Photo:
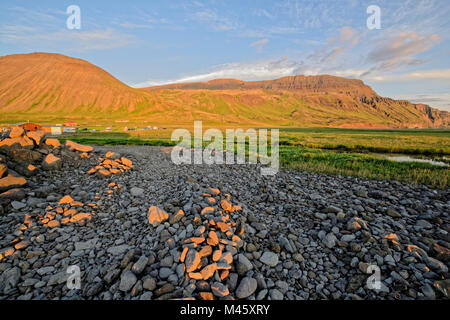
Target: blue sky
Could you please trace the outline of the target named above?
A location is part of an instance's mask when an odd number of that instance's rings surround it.
[[[106,70],[125,83],[137,87],[175,82],[202,81],[218,78],[237,78],[243,80],[271,79],[296,74],[329,74],[362,79],[381,95],[424,103],[450,111],[450,2],[446,0],[344,0],[324,1],[282,0],[274,1],[252,0],[138,1],[41,1],[28,1],[0,2],[0,55],[35,52],[53,52],[84,59]],[[66,7],[77,4],[81,10],[81,30],[68,30]],[[366,11],[369,5],[378,5],[381,10],[381,29],[368,30],[366,22],[369,15]]]

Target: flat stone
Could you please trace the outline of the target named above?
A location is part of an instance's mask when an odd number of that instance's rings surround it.
[[[125,253],[130,247],[128,245],[124,244],[116,246],[112,247],[109,247],[107,250],[108,253],[115,255],[121,255]]]
[[[16,210],[19,210],[25,208],[27,205],[25,203],[17,201],[12,201],[11,203],[12,207]]]
[[[278,256],[276,253],[269,251],[267,251],[263,253],[259,260],[265,264],[271,267],[275,267],[278,263]]]
[[[0,180],[0,192],[3,192],[11,189],[18,188],[25,186],[27,184],[27,180],[25,178],[21,177],[17,177],[10,175],[9,175],[1,179]]]
[[[139,197],[143,195],[144,193],[144,189],[136,187],[134,187],[130,189],[130,191],[131,195],[135,197]]]
[[[69,140],[68,139],[65,143],[65,147],[66,147],[71,151],[76,151],[89,153],[89,152],[93,151],[93,147],[92,146],[82,145]]]
[[[257,287],[257,282],[254,278],[248,277],[244,277],[241,281],[239,285],[236,290],[236,297],[240,299],[244,299],[250,296],[256,291]]]
[[[211,290],[214,295],[218,297],[224,297],[229,295],[229,290],[227,286],[219,282],[216,282],[211,285]]]
[[[148,261],[148,258],[145,256],[141,256],[136,263],[132,266],[132,270],[135,274],[139,274],[143,272],[143,271],[147,265]]]
[[[126,292],[131,290],[137,281],[137,279],[134,273],[130,271],[127,271],[122,275],[119,287],[119,290]]]

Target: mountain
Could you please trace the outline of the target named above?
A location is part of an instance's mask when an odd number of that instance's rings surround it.
[[[147,102],[146,95],[140,90],[134,89],[124,84],[102,69],[83,60],[57,54],[37,53],[22,54],[0,57],[0,108],[1,112],[47,113],[60,112],[66,114],[93,112],[116,112],[122,107],[126,106],[128,111],[133,111],[139,103]]]
[[[360,80],[323,75],[317,76],[296,76],[264,81],[242,81],[234,79],[218,79],[206,82],[173,84],[139,89],[131,88],[100,68],[82,60],[57,54],[35,53],[0,57],[0,123],[28,120],[46,123],[67,119],[77,119],[82,123],[109,123],[113,120],[125,120],[138,124],[148,123],[169,126],[192,125],[194,120],[202,120],[210,126],[279,126],[302,127],[307,126],[421,128],[450,127],[450,114],[424,105],[382,97]]]

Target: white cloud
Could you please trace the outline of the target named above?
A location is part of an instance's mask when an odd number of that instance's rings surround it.
[[[427,70],[411,72],[399,74],[386,74],[366,77],[372,81],[381,82],[389,82],[404,81],[427,80],[450,80],[450,69],[442,69],[438,70]]]
[[[302,67],[302,63],[296,62],[285,57],[280,59],[258,60],[260,61],[231,63],[217,66],[210,71],[200,74],[181,77],[177,79],[162,81],[149,81],[132,85],[134,87],[143,87],[173,83],[196,82],[222,78],[235,78],[241,80],[245,80],[249,81],[254,80],[261,80],[277,78],[297,74]]]

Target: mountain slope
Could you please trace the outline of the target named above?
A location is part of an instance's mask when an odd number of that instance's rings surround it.
[[[149,122],[166,126],[176,126],[190,124],[195,120],[204,120],[208,125],[247,126],[289,126],[294,127],[317,126],[348,127],[393,127],[406,128],[449,127],[449,113],[437,110],[425,105],[418,105],[381,97],[360,80],[323,75],[319,76],[293,76],[273,80],[248,82],[232,79],[219,79],[200,83],[177,84],[139,89],[130,88],[102,69],[82,60],[55,54],[36,53],[0,57],[0,122],[31,120],[45,123],[57,119],[73,118],[94,122],[128,119],[137,123]]]
[[[28,113],[49,112],[77,113],[90,112],[113,112],[123,108],[132,111],[138,104],[146,101],[146,95],[139,90],[134,89],[124,84],[105,71],[85,61],[56,54],[34,53],[32,54],[15,55],[0,57],[0,107],[3,112],[15,112],[19,111]]]

